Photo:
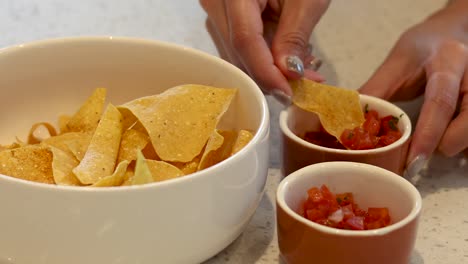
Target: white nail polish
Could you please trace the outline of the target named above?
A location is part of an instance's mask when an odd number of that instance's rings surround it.
[[[419,173],[425,166],[427,162],[427,158],[423,155],[419,155],[409,163],[406,169],[405,174],[405,178],[409,179],[413,177]]]

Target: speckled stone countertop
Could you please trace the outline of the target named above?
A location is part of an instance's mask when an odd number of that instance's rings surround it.
[[[0,47],[46,38],[85,35],[102,35],[129,36],[168,41],[190,46],[215,55],[216,50],[204,26],[205,14],[196,1],[129,0],[1,0],[0,5]],[[326,62],[321,71],[329,83],[349,87],[357,87],[364,82],[383,59],[402,31],[445,4],[445,0],[402,0],[384,1],[362,0],[333,0],[329,10],[317,27],[312,40],[316,54]],[[468,202],[468,169],[467,160],[461,156],[449,159],[436,155],[421,174],[413,181],[423,195],[423,212],[417,240],[411,264],[455,264],[468,263]],[[281,105],[268,97],[272,119],[272,131],[271,166],[265,196],[245,232],[227,248],[204,264],[233,263],[280,263],[275,230],[275,189],[280,180],[279,141],[277,120]],[[414,118],[414,104],[402,104]]]

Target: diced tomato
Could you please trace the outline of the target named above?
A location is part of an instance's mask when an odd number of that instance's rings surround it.
[[[372,208],[368,208],[367,217],[367,219],[372,220],[384,219],[390,221],[389,213],[388,208],[376,208],[370,207]]]
[[[347,148],[352,148],[357,145],[356,140],[357,138],[354,131],[349,129],[345,129],[347,130],[344,130],[340,137],[340,140],[343,145],[349,147]]]
[[[390,224],[390,216],[387,208],[368,208],[368,213],[365,219],[366,230],[367,229],[375,229],[379,228],[384,227]]]
[[[374,110],[369,110],[365,115],[365,121],[363,124],[363,129],[368,132],[370,136],[377,136],[380,130],[380,122],[378,113]]]
[[[393,143],[401,137],[401,132],[398,127],[399,118],[389,115],[380,119],[377,111],[373,110],[366,110],[365,115],[365,121],[361,127],[357,127],[353,129],[347,129],[343,131],[339,138],[339,141],[333,136],[328,133],[321,127],[319,131],[314,131],[306,132],[303,138],[307,141],[312,143],[318,145],[330,148],[341,149],[361,150],[379,148]]]
[[[384,227],[389,225],[391,221],[389,213],[387,208],[370,208],[366,211],[361,209],[355,204],[353,194],[349,192],[336,194],[333,194],[325,184],[320,187],[313,187],[308,190],[308,195],[307,200],[302,203],[299,209],[300,214],[306,218],[317,223],[331,227],[343,229],[358,230],[366,230]]]
[[[322,210],[318,208],[314,208],[312,209],[306,210],[306,216],[309,220],[316,221],[320,220],[321,219],[326,219],[327,217],[327,211]]]
[[[370,135],[367,131],[364,130],[364,128],[358,127],[351,131],[345,130],[342,134],[340,138],[343,145],[349,149],[359,150],[370,149],[375,148],[379,140],[377,136]]]
[[[308,190],[308,200],[309,200],[314,203],[317,203],[323,200],[324,198],[324,197],[320,189],[316,187],[314,187]]]
[[[365,131],[361,128],[358,129],[360,130],[359,137],[359,143],[356,149],[358,150],[373,149],[377,144],[379,139],[375,136],[370,135],[369,133]]]
[[[331,202],[331,203],[335,203],[336,202],[336,198],[335,196],[329,189],[326,185],[322,185],[320,189],[321,193],[322,192],[324,199],[325,199]]]
[[[391,144],[401,138],[401,136],[402,136],[400,131],[389,131],[387,134],[380,136],[379,141],[377,145],[380,147],[386,146]]]
[[[365,217],[367,216],[367,211],[359,208],[357,208],[357,204],[354,209],[354,212],[356,216],[360,216]]]
[[[399,130],[398,126],[399,118],[396,117],[391,115],[389,115],[384,117],[379,121],[381,122],[381,126],[380,130],[379,135],[384,135],[388,133],[390,131],[397,131]]]

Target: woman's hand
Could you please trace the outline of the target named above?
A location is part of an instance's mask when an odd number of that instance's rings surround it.
[[[417,124],[415,128],[408,156],[408,169],[411,173],[419,171],[424,163],[436,149],[449,157],[468,149],[468,2],[468,1],[455,1],[423,22],[411,28],[402,35],[384,62],[369,80],[361,87],[360,92],[390,100],[406,100],[414,98],[424,93],[424,101]]]
[[[294,79],[304,76],[312,80],[323,81],[323,77],[316,72],[319,63],[311,54],[311,48],[309,44],[309,38],[315,26],[329,5],[330,0],[199,0],[202,6],[208,14],[207,27],[216,45],[221,56],[249,74],[266,93],[282,93],[290,95],[291,91],[287,79]],[[310,65],[311,60],[316,65]]]

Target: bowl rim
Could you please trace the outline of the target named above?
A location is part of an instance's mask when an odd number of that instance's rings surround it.
[[[223,170],[226,163],[237,161],[248,152],[254,151],[255,147],[260,144],[264,137],[268,135],[270,119],[268,105],[265,97],[262,91],[256,83],[244,72],[235,66],[219,57],[197,49],[179,44],[162,40],[122,36],[100,35],[92,35],[90,36],[76,36],[44,39],[21,43],[0,48],[0,61],[2,56],[7,56],[28,49],[37,49],[57,45],[67,45],[80,43],[92,45],[106,43],[119,45],[120,44],[130,44],[140,46],[151,46],[158,48],[170,49],[185,53],[190,53],[195,56],[204,58],[220,65],[220,66],[228,68],[241,78],[245,79],[252,87],[257,88],[253,92],[257,100],[260,104],[261,112],[261,116],[258,129],[248,144],[235,154],[220,162],[208,168],[187,175],[183,177],[140,185],[128,186],[97,187],[85,186],[70,186],[41,183],[17,178],[2,174],[0,174],[0,181],[5,181],[11,184],[17,184],[34,188],[59,191],[92,192],[127,192],[133,190],[143,190],[168,187],[190,181],[216,174]]]
[[[383,147],[373,149],[359,150],[336,149],[332,148],[325,147],[315,144],[309,142],[303,139],[291,131],[288,125],[289,112],[288,112],[291,107],[296,107],[293,105],[291,105],[287,108],[281,111],[279,118],[279,123],[280,129],[284,135],[291,139],[295,142],[307,148],[314,149],[325,152],[343,154],[350,155],[377,154],[385,152],[399,147],[403,145],[410,138],[412,130],[412,125],[410,120],[408,114],[399,107],[392,103],[377,97],[367,95],[363,94],[360,94],[360,99],[368,100],[377,104],[385,105],[386,107],[390,108],[392,112],[399,112],[403,114],[400,118],[401,122],[403,122],[404,131],[402,135],[398,140],[391,144]]]
[[[414,185],[404,178],[388,170],[372,165],[363,163],[346,161],[333,161],[329,162],[323,162],[307,166],[296,171],[285,177],[280,183],[276,192],[276,204],[290,217],[309,228],[317,230],[321,232],[338,236],[358,237],[379,236],[385,235],[395,231],[405,226],[420,215],[422,208],[422,198],[420,193]],[[296,181],[302,177],[317,177],[309,175],[308,172],[322,168],[332,168],[334,167],[350,168],[353,167],[363,171],[366,170],[372,170],[376,172],[377,177],[382,177],[389,178],[406,187],[406,189],[415,200],[413,207],[408,215],[399,221],[388,226],[382,228],[370,230],[347,230],[339,229],[318,224],[301,216],[287,205],[285,198],[285,194],[290,183]]]

